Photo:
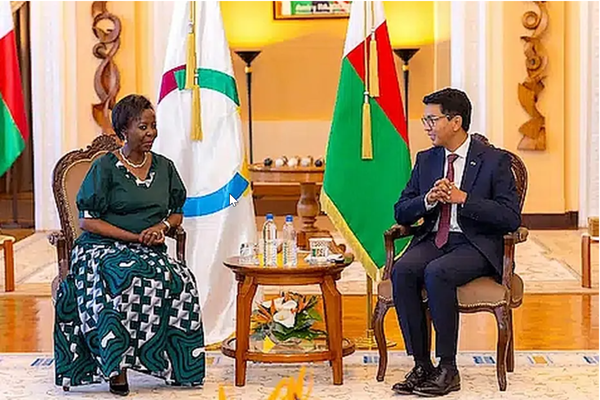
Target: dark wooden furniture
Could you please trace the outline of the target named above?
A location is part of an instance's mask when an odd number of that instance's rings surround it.
[[[115,136],[107,135],[100,135],[93,140],[92,144],[85,149],[71,151],[62,157],[57,163],[54,169],[52,186],[61,226],[61,231],[53,232],[49,235],[49,242],[57,248],[58,272],[52,283],[52,298],[56,299],[56,293],[61,281],[68,275],[70,268],[70,256],[74,241],[81,233],[78,221],[78,212],[76,204],[76,197],[79,189],[93,161],[108,152],[118,149],[120,144]],[[185,262],[185,247],[186,235],[184,229],[179,227],[167,233],[177,241],[177,257],[179,261]]]
[[[514,272],[515,266],[514,254],[516,244],[526,241],[528,234],[528,230],[521,226],[517,231],[504,236],[504,254],[502,284],[500,284],[490,277],[484,277],[476,279],[458,288],[457,293],[460,312],[465,313],[488,312],[493,313],[496,318],[498,328],[497,357],[496,362],[498,383],[501,391],[507,390],[506,372],[514,371],[514,338],[513,333],[512,310],[520,306],[523,299],[524,286],[521,278]],[[395,245],[395,240],[413,235],[412,228],[407,226],[394,225],[384,233],[386,253],[386,262],[382,279],[378,286],[378,298],[373,318],[373,324],[380,357],[377,375],[377,381],[383,381],[385,374],[388,360],[385,334],[384,329],[384,319],[388,310],[394,307],[392,295],[391,272],[394,263]],[[515,177],[517,190],[520,198],[520,204],[522,209],[527,189],[527,171],[525,165],[519,157],[503,149],[511,156],[512,164],[512,171]],[[491,145],[483,135],[473,134],[473,139],[482,141],[487,145]],[[423,300],[427,302],[427,294],[423,289]]]
[[[581,254],[582,276],[582,287],[588,288],[592,288],[592,279],[591,256],[591,249],[592,243],[599,243],[598,222],[598,217],[590,217],[588,220],[588,232],[582,234],[581,241]]]
[[[304,167],[301,166],[293,167],[284,166],[280,167],[271,166],[267,167],[260,163],[256,163],[249,166],[252,182],[258,182],[281,183],[298,183],[300,186],[300,198],[297,204],[297,213],[302,222],[302,226],[297,235],[298,248],[303,249],[308,249],[309,239],[317,237],[327,237],[332,238],[331,233],[326,230],[322,230],[315,226],[316,219],[321,210],[317,192],[317,184],[323,182],[324,171],[324,167],[318,167],[314,166]],[[332,250],[337,253],[344,253],[346,248],[343,244],[338,245],[332,240]]]
[[[2,245],[4,253],[5,275],[5,292],[11,292],[15,290],[15,280],[14,257],[14,249],[13,245],[15,241],[15,237],[0,234],[0,245]]]
[[[343,382],[343,376],[342,357],[352,354],[355,349],[354,344],[342,336],[342,308],[341,295],[336,286],[336,281],[340,279],[342,271],[353,262],[352,255],[347,255],[343,262],[315,266],[307,264],[299,259],[297,267],[273,267],[253,266],[240,264],[239,257],[231,257],[225,260],[224,264],[234,273],[238,282],[236,333],[235,338],[224,341],[222,345],[222,353],[235,359],[235,386],[245,386],[247,361],[254,361],[272,363],[286,363],[330,361],[333,371],[333,383],[340,386]],[[257,289],[258,285],[282,286],[289,285],[310,285],[319,284],[322,290],[327,330],[327,350],[302,353],[286,354],[275,354],[249,351],[250,320],[252,311],[252,302]]]

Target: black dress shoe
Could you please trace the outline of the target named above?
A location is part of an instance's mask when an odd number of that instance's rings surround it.
[[[109,383],[109,388],[111,393],[117,395],[124,396],[128,396],[129,392],[129,388],[128,383],[122,384],[117,384]]]
[[[442,396],[454,391],[460,390],[460,377],[457,367],[438,366],[433,374],[430,375],[422,384],[418,385],[414,388],[413,393],[425,397],[431,397]]]
[[[434,366],[426,367],[422,365],[417,365],[405,376],[405,380],[397,383],[393,385],[392,390],[399,394],[406,394],[408,395],[413,393],[414,388],[420,385],[427,380],[427,378],[436,370],[432,367]]]

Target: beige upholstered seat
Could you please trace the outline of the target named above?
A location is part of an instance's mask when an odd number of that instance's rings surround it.
[[[458,288],[457,295],[460,308],[470,308],[483,306],[494,307],[502,304],[506,304],[508,292],[505,287],[489,277],[483,277],[474,280]],[[522,279],[515,273],[512,278],[511,303],[517,304],[522,302],[524,288]],[[378,297],[392,302],[392,287],[391,280],[388,279],[379,283],[378,288]],[[423,298],[427,299],[427,293],[423,289]]]

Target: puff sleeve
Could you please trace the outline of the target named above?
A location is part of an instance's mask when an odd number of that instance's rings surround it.
[[[76,199],[76,204],[79,211],[79,218],[88,218],[99,219],[108,210],[108,194],[111,179],[110,172],[106,167],[103,167],[103,157],[94,161],[83,181],[78,192]]]
[[[185,202],[187,193],[183,182],[173,162],[169,160],[169,180],[170,178],[169,187],[169,214],[183,214],[183,206]]]

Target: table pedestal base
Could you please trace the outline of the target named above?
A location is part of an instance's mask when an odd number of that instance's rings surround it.
[[[300,250],[309,250],[309,238],[333,238],[329,231],[320,229],[315,226],[316,218],[320,214],[321,210],[320,204],[317,195],[316,183],[300,183],[301,194],[297,206],[297,212],[303,225],[298,233],[297,243]],[[332,240],[331,252],[341,254],[345,253],[346,246],[342,244],[338,245]]]

